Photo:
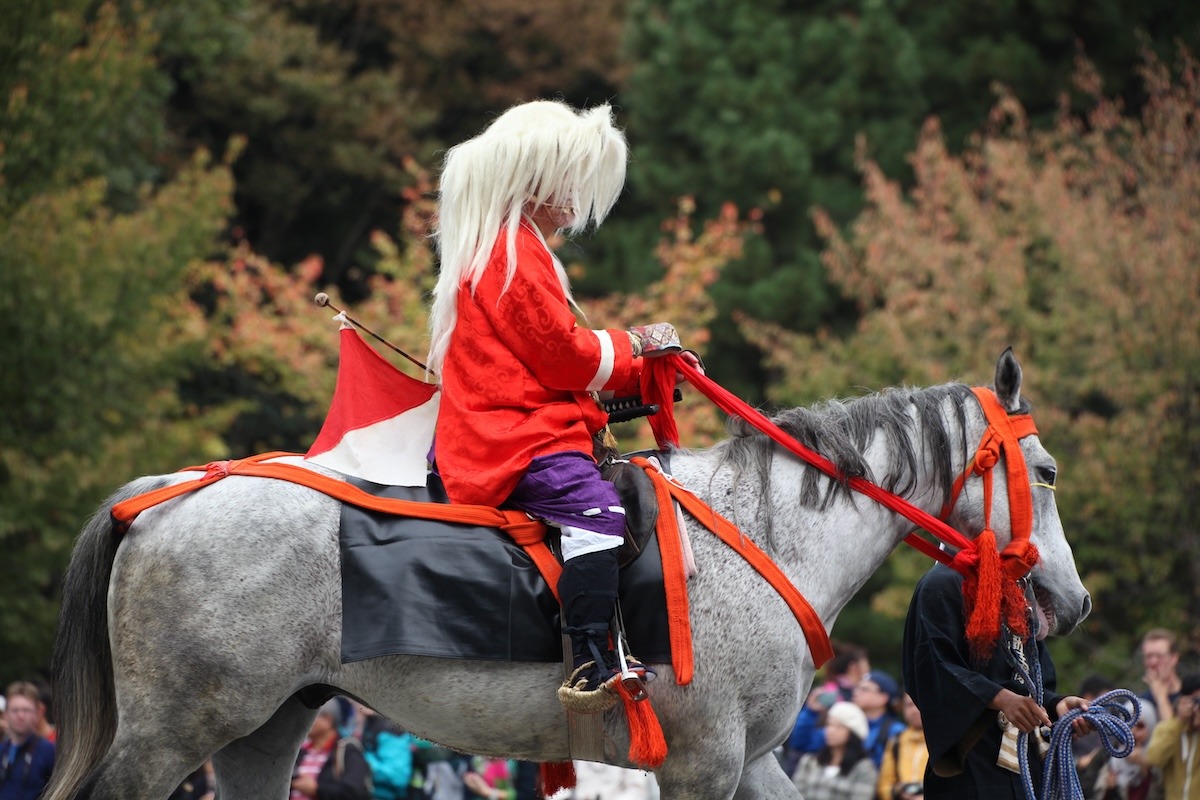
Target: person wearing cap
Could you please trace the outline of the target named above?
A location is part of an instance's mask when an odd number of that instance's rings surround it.
[[[904,730],[905,724],[895,713],[894,709],[899,697],[899,687],[895,679],[889,674],[881,670],[872,670],[855,686],[853,702],[863,710],[868,721],[869,729],[864,741],[867,751],[877,768],[881,766],[887,743],[891,738],[900,734]]]
[[[891,710],[899,692],[898,684],[889,674],[881,670],[871,670],[853,688],[852,702],[863,711],[869,727],[863,737],[866,750],[877,770],[882,763],[886,744],[889,739],[903,730],[904,724]],[[800,712],[788,742],[788,747],[800,754],[818,752],[825,743],[825,732],[821,722],[823,708],[810,702]]]
[[[306,740],[301,746],[294,769],[289,800],[370,800],[372,794],[370,770],[359,742],[352,737],[342,738],[339,729],[344,720],[342,707],[336,698],[332,698],[319,709]]]
[[[861,708],[851,702],[837,701],[828,709],[823,733],[824,743],[818,752],[805,754],[793,775],[793,782],[800,790],[806,800],[873,800],[878,776],[878,770],[867,754],[864,744],[869,728],[867,717]]]

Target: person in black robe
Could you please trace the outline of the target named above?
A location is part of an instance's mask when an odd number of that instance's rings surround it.
[[[1028,733],[1054,720],[1071,708],[1087,706],[1081,698],[1058,695],[1054,666],[1042,640],[1025,644],[1025,654],[1031,668],[1035,656],[1041,668],[1044,701],[1040,707],[1022,682],[1014,678],[1014,669],[1003,651],[1009,634],[1005,631],[990,657],[980,664],[969,656],[962,590],[963,576],[940,563],[922,578],[915,589],[906,620],[903,650],[903,676],[905,688],[921,711],[929,754],[924,786],[924,800],[1026,800],[1020,775],[997,765],[1003,732],[996,719],[1000,710],[1019,729]],[[1041,790],[1042,760],[1036,753],[1036,732],[1028,737],[1030,772],[1036,792]],[[1091,728],[1081,720],[1076,726]]]

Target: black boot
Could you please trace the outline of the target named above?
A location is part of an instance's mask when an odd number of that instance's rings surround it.
[[[601,666],[615,666],[608,643],[610,624],[614,610],[617,593],[618,573],[616,549],[610,549],[578,556],[565,561],[558,586],[559,594],[563,607],[563,629],[572,639],[573,667],[579,667],[589,660]]]
[[[617,695],[608,688],[618,675],[615,655],[609,646],[609,627],[613,615],[617,593],[618,571],[616,549],[579,555],[566,561],[558,584],[559,596],[563,606],[563,629],[572,639],[573,673],[559,691],[560,699],[568,709],[586,714],[605,710],[616,702]]]

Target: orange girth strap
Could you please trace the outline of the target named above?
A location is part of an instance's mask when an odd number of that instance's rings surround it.
[[[634,457],[631,462],[644,468],[654,483],[660,504],[659,527],[659,543],[664,559],[664,580],[667,597],[673,666],[678,684],[690,683],[692,673],[690,625],[686,606],[672,608],[672,602],[686,604],[685,577],[682,572],[682,556],[680,534],[676,527],[675,516],[665,498],[673,498],[693,517],[750,564],[763,577],[788,605],[803,630],[816,666],[820,667],[834,656],[826,630],[819,617],[808,602],[773,561],[731,522],[720,515],[689,490],[669,478],[643,458]],[[679,569],[668,569],[667,560],[668,549],[679,547]]]

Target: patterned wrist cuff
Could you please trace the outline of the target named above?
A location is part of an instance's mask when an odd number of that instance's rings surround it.
[[[641,355],[643,347],[643,339],[640,335],[632,331],[626,331],[630,341],[632,350],[632,354],[635,358]]]

